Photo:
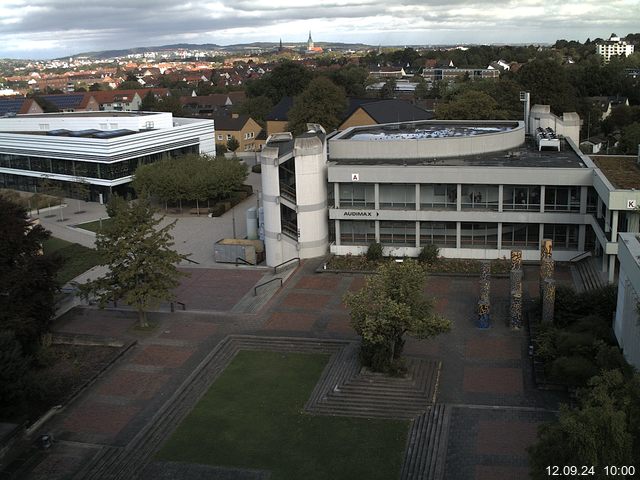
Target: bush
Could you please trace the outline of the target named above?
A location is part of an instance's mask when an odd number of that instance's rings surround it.
[[[256,164],[251,167],[252,172],[260,174],[261,172],[261,164]]]
[[[380,261],[383,257],[383,248],[381,243],[372,242],[369,246],[366,255],[367,260],[372,261]]]
[[[425,264],[432,264],[436,262],[439,257],[439,248],[435,245],[431,244],[423,246],[418,256],[418,262]]]
[[[594,362],[582,356],[571,356],[567,357],[560,357],[553,361],[549,369],[550,377],[554,380],[567,385],[577,387],[586,385],[587,381],[598,373],[598,369]]]
[[[573,324],[577,320],[589,316],[597,316],[605,320],[610,322],[616,309],[617,295],[617,288],[613,285],[608,285],[599,289],[578,294],[572,288],[564,286],[558,286],[556,293],[554,323],[559,326],[565,326]]]

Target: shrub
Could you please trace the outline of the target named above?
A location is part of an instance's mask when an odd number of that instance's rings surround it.
[[[369,246],[366,255],[367,260],[372,261],[380,261],[383,257],[383,248],[380,243],[372,242]]]
[[[256,164],[251,167],[252,172],[261,174],[261,164]]]
[[[439,248],[435,245],[432,244],[423,246],[418,256],[418,262],[425,264],[431,264],[435,263],[438,259],[439,255]]]
[[[577,387],[586,385],[587,381],[598,373],[598,369],[594,362],[582,356],[571,356],[567,357],[560,357],[553,361],[550,367],[550,375],[553,380],[572,386]]]
[[[573,324],[578,319],[593,315],[600,317],[604,320],[610,321],[616,308],[617,296],[617,288],[613,285],[608,285],[599,289],[578,294],[572,288],[564,286],[558,286],[556,293],[554,323],[559,326],[565,326]]]

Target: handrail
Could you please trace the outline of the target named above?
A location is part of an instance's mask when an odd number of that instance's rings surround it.
[[[246,265],[255,266],[255,265],[240,257],[236,257],[235,261],[235,265],[238,266],[239,262],[246,264]]]
[[[178,301],[174,301],[176,302],[170,302],[170,311],[173,312],[175,311],[174,303],[179,305],[181,306],[183,311],[187,310],[186,309],[186,304],[182,302]]]
[[[299,265],[300,263],[300,259],[299,257],[295,257],[293,258],[288,260],[277,265],[273,267],[273,273],[276,274],[278,268],[293,261],[297,261]]]
[[[590,251],[585,251],[573,257],[568,261],[571,263],[575,263],[585,258],[591,257],[592,256],[592,252]]]
[[[254,287],[254,296],[257,296],[257,289],[268,284],[278,280],[280,281],[280,287],[282,287],[283,283],[283,279],[279,277],[275,277],[277,278],[274,278],[265,282]]]
[[[189,258],[185,256],[184,255],[183,259],[189,262],[196,264],[200,264],[200,262],[199,262],[192,260]]]

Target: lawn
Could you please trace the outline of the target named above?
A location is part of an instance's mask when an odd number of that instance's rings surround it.
[[[101,224],[103,228],[111,222],[111,218],[103,218],[105,219],[75,225],[75,227],[87,230],[96,233],[100,232]]]
[[[273,480],[314,480],[393,479],[399,477],[409,425],[409,421],[318,416],[303,413],[302,409],[328,360],[327,355],[245,351],[241,351],[182,423],[157,455],[158,460],[196,463],[232,467],[271,470]]]
[[[93,267],[99,263],[99,259],[96,250],[89,248],[57,238],[52,237],[43,244],[43,250],[45,255],[57,254],[63,258],[63,264],[58,273],[57,279],[61,285],[63,285],[79,275]]]

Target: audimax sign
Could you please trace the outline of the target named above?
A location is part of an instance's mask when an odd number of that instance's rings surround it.
[[[375,211],[366,211],[358,210],[348,211],[348,210],[342,212],[343,217],[348,217],[369,218],[373,218],[379,216],[379,213]]]

